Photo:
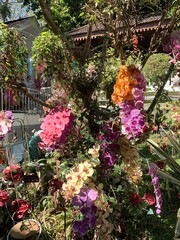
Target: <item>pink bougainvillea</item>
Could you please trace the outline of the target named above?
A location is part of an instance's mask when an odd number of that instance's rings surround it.
[[[48,151],[55,149],[58,149],[60,145],[64,143],[69,132],[72,126],[72,123],[74,119],[74,115],[72,113],[70,109],[65,108],[61,106],[56,106],[55,108],[51,110],[47,116],[45,117],[44,121],[41,126],[42,131],[40,133],[40,137],[43,142],[39,144],[39,147],[47,150]]]

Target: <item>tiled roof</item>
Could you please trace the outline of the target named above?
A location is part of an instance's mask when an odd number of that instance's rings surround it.
[[[155,30],[157,27],[158,23],[160,19],[160,16],[154,16],[152,17],[146,18],[142,18],[138,20],[138,23],[135,27],[135,31],[138,32],[142,32],[146,31]],[[85,26],[80,27],[69,32],[67,33],[70,35],[75,39],[73,40],[79,41],[83,40],[87,38],[88,25],[83,25]],[[91,38],[96,38],[104,35],[106,31],[104,25],[100,23],[97,23],[93,25],[92,30],[92,34]],[[164,27],[169,20],[167,18],[163,25],[162,23],[162,28]],[[121,33],[122,24],[120,24],[120,31]],[[132,23],[132,27],[134,24],[135,23]],[[109,32],[110,36],[112,33]]]

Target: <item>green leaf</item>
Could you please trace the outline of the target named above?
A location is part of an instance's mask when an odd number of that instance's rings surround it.
[[[159,169],[157,171],[158,175],[160,175],[162,177],[167,179],[175,184],[180,186],[180,181],[172,176],[172,175],[163,171]]]
[[[165,134],[169,141],[172,145],[177,151],[180,155],[180,147],[177,141],[169,134],[161,127],[162,130]]]
[[[150,140],[150,139],[146,141],[160,154],[165,158],[166,162],[171,169],[179,174],[180,172],[180,167],[178,163],[169,155],[157,144],[152,140]]]

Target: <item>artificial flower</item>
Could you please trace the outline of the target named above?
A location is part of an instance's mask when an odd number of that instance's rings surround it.
[[[157,165],[156,165],[152,163],[150,165],[149,174],[150,174],[152,179],[151,183],[152,183],[154,187],[154,191],[156,198],[156,213],[158,216],[161,212],[162,204],[162,196],[160,188],[159,178],[157,174]]]
[[[5,170],[3,170],[4,178],[5,180],[12,181],[16,183],[20,181],[21,180],[23,176],[23,172],[21,168],[18,164],[14,164],[12,165],[11,165],[3,169]]]
[[[130,199],[131,204],[134,206],[138,205],[141,201],[142,203],[142,198],[137,194],[133,194]]]
[[[9,200],[9,193],[3,190],[0,190],[0,207],[3,207]]]
[[[157,201],[155,199],[151,194],[145,193],[142,199],[142,200],[146,202],[150,205],[152,205]]]
[[[41,126],[42,131],[40,131],[40,137],[43,143],[44,144],[38,144],[39,147],[45,147],[46,150],[49,150],[58,149],[60,144],[62,144],[65,142],[66,138],[69,133],[72,126],[72,123],[74,119],[74,115],[72,114],[70,109],[65,108],[61,106],[56,106],[55,108],[51,110],[47,116],[45,118]]]
[[[0,138],[3,139],[5,135],[6,134],[10,131],[12,127],[13,119],[12,112],[10,111],[0,111]]]
[[[24,216],[30,208],[30,204],[26,201],[22,199],[17,199],[13,201],[11,207],[12,211],[14,212],[14,216],[16,219],[20,219],[24,217]]]

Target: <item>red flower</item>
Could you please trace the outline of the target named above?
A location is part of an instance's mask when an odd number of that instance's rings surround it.
[[[9,201],[9,193],[8,193],[5,191],[4,190],[0,190],[0,207],[3,207],[5,204],[6,203]]]
[[[23,175],[23,172],[21,168],[18,164],[13,164],[15,165],[11,165],[7,167],[3,170],[4,178],[6,180],[10,180],[15,182],[19,182],[21,179]]]
[[[12,207],[12,209],[15,213],[14,217],[18,219],[21,219],[26,213],[30,208],[30,204],[26,201],[22,199],[17,199],[13,201],[12,204],[11,209]]]
[[[133,206],[138,205],[141,201],[142,203],[142,198],[137,194],[133,194],[130,199],[130,201]]]
[[[165,165],[165,162],[163,161],[158,161],[157,160],[156,165],[159,167],[157,168],[164,169]]]
[[[156,200],[155,199],[151,194],[145,193],[142,199],[142,200],[146,202],[150,205],[153,205],[154,204]]]
[[[49,186],[54,192],[61,188],[63,183],[60,179],[56,178],[54,179],[53,179],[49,182]]]

